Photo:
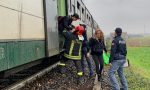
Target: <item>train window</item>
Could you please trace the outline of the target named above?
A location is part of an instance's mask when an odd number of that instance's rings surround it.
[[[88,13],[87,15],[87,20],[88,18]]]
[[[82,8],[82,14],[84,14],[84,8]]]
[[[77,0],[77,8],[80,9],[80,4]]]
[[[70,11],[72,11],[72,2],[71,1],[73,0],[70,0]]]
[[[76,6],[72,5],[73,9],[73,13],[75,13],[75,7]]]
[[[91,18],[89,16],[89,22],[91,26]]]

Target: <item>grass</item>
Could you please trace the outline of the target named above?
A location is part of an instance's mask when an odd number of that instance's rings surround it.
[[[128,83],[128,89],[131,90],[149,90],[150,88],[150,80],[149,80],[134,72],[135,70],[132,69],[132,67],[128,67],[130,68],[125,69],[126,75],[125,75],[127,79]]]
[[[132,47],[128,48],[128,53],[127,57],[129,60],[133,70],[135,71],[133,72],[140,74],[141,76],[150,80],[150,47]]]
[[[128,45],[131,46],[137,46],[142,47],[140,46],[150,47],[150,36],[146,36],[144,37],[140,37],[128,38],[127,41]]]
[[[129,47],[128,50],[127,58],[129,59],[130,63],[130,67],[125,69],[126,75],[128,82],[128,86],[129,90],[150,90],[150,47]]]

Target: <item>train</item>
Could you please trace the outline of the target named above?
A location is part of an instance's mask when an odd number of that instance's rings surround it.
[[[58,27],[58,16],[62,16],[71,15],[75,13],[79,14],[81,21],[86,24],[87,28],[87,35],[89,39],[92,36],[95,29],[99,27],[97,23],[93,18],[93,17],[85,5],[82,0],[0,0],[0,73],[2,74],[6,74],[6,72],[16,72],[22,69],[24,69],[33,66],[40,63],[44,58],[48,58],[52,57],[56,55],[59,55],[62,50],[62,44],[61,44],[63,40],[59,34]]]

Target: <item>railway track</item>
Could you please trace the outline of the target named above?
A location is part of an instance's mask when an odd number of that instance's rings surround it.
[[[40,64],[25,70],[19,72],[11,75],[8,77],[4,78],[0,78],[0,90],[17,90],[21,88],[27,83],[29,83],[34,80],[38,77],[40,77],[51,70],[52,69],[56,67],[59,63],[60,62],[56,62],[55,64],[50,65],[46,65]]]
[[[109,82],[109,78],[107,72],[107,68],[105,68],[103,75],[103,79],[102,81],[97,83],[97,78],[96,80],[95,75],[91,77],[90,78],[88,74],[89,72],[87,67],[86,72],[84,76],[83,75],[83,80],[82,84],[77,84],[77,80],[76,69],[74,65],[73,66],[70,64],[74,64],[71,62],[66,63],[69,65],[65,68],[66,70],[67,71],[63,74],[62,75],[59,71],[59,67],[56,68],[52,70],[48,73],[41,77],[36,79],[36,80],[31,83],[27,83],[24,87],[19,90],[97,90],[97,88],[102,88],[99,90],[112,90]],[[96,87],[95,88],[95,89],[92,88]]]
[[[0,90],[71,90],[92,90],[92,89],[95,85],[94,79],[95,81],[95,76],[94,76],[91,78],[87,75],[84,75],[83,80],[84,78],[84,81],[82,85],[78,85],[76,79],[76,69],[72,63],[73,62],[68,62],[69,67],[66,67],[66,73],[65,75],[60,73],[59,71],[59,67],[55,68],[60,62],[57,62],[51,65],[43,65],[41,64],[30,68],[20,72],[14,74],[6,78],[1,78],[0,85]],[[104,71],[103,77],[104,79],[98,87],[101,87],[102,89],[103,90],[111,90],[108,79],[107,71],[108,70]],[[88,67],[87,69],[87,73],[88,75]]]

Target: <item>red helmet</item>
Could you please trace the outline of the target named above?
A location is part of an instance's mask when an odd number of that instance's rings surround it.
[[[84,31],[84,27],[79,25],[80,26],[76,26],[75,28],[75,32],[77,33],[74,34],[78,35],[82,35]]]

